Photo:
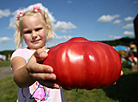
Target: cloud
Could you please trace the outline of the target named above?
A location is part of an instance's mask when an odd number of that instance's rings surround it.
[[[113,24],[118,24],[122,22],[123,21],[118,19],[114,21]]]
[[[46,44],[47,47],[52,47],[56,45],[55,43],[48,41]]]
[[[127,29],[133,29],[134,26],[133,23],[132,24],[128,24],[122,27],[122,28]]]
[[[69,36],[62,35],[64,36],[58,36],[58,35],[54,33],[52,37],[52,39],[56,40],[63,39],[67,40],[71,38],[72,38],[69,34]]]
[[[119,39],[123,37],[121,36],[116,36],[110,35],[107,37],[114,39]]]
[[[55,31],[59,31],[63,33],[67,33],[67,30],[73,29],[77,28],[75,25],[70,22],[58,21],[57,23],[53,25],[54,32]]]
[[[0,18],[4,17],[8,17],[11,13],[9,9],[4,9],[6,10],[0,10]]]
[[[138,2],[138,0],[133,1],[134,4],[137,4]]]
[[[7,42],[11,40],[11,38],[6,37],[2,37],[1,39],[0,37],[0,42]]]
[[[27,11],[31,9],[34,5],[37,5],[41,7],[41,9],[47,13],[49,17],[52,24],[52,27],[54,31],[58,31],[62,33],[67,33],[68,31],[69,30],[77,28],[75,25],[70,22],[61,21],[63,22],[59,21],[57,21],[50,11],[49,12],[48,8],[44,7],[41,3],[36,3],[38,4],[31,5],[26,8],[22,9],[22,10],[26,10]],[[21,9],[19,9],[17,10],[12,13],[13,15],[12,19],[11,17],[10,20],[9,28],[14,28],[15,29],[16,28],[15,23],[16,19],[16,15],[20,10],[21,12]]]
[[[135,34],[131,31],[124,31],[124,33],[122,34],[127,35],[131,35]]]
[[[102,15],[99,19],[98,17],[98,22],[110,22],[116,18],[120,17],[118,16],[120,15]]]
[[[130,21],[134,19],[133,17],[127,17],[123,19],[126,21]]]
[[[16,20],[15,17],[11,17],[13,18],[10,18],[9,28],[11,28],[16,29],[16,25],[15,24]]]
[[[70,0],[68,0],[67,3],[70,4],[73,2]]]
[[[58,36],[58,35],[54,33],[51,39],[50,38],[46,44],[47,47],[51,47],[56,45],[60,43],[55,43],[56,39],[57,41],[60,40],[68,40],[73,37],[69,35],[68,36],[62,35],[64,36]]]
[[[40,3],[36,3],[38,4],[31,5],[26,8],[20,9],[20,8],[15,11],[12,13],[13,17],[9,19],[11,20],[10,21],[9,28],[14,28],[15,29],[16,28],[15,23],[16,19],[16,15],[19,11],[24,10],[26,11],[31,10],[34,5],[37,5],[41,7],[41,9],[47,13],[50,19],[51,23],[57,22],[56,21],[56,20],[52,14],[53,13],[49,12],[49,10]]]
[[[31,5],[26,9],[28,10],[33,9],[31,8],[35,5],[42,7],[40,8],[47,13],[49,17],[51,22],[53,23],[57,21],[56,20],[52,14],[48,9],[49,8],[44,7],[41,3],[36,3],[38,4]]]

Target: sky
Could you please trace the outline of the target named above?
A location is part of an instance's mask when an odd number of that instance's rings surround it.
[[[88,39],[89,40],[97,41],[110,40],[118,39],[124,37],[130,36],[134,36],[134,28],[133,21],[136,16],[138,13],[138,0],[0,0],[0,51],[9,50],[15,50],[16,46],[14,42],[14,35],[16,28],[15,24],[16,18],[16,14],[21,10],[29,10],[33,5],[37,5],[41,6],[42,10],[46,11],[49,16],[51,21],[54,34],[51,40],[48,41],[46,45],[48,47],[54,46],[58,44],[66,41],[73,37],[84,37]],[[25,43],[23,47],[26,47]]]

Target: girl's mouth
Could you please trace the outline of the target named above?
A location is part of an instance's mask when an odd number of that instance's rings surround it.
[[[30,41],[33,43],[37,43],[41,40],[39,39],[37,40]]]

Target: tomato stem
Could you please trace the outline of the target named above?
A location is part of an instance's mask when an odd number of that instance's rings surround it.
[[[75,93],[78,92],[78,87],[75,92]]]

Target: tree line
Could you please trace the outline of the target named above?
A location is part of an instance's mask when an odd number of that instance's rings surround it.
[[[116,40],[102,41],[98,41],[101,42],[105,43],[111,46],[115,46],[119,45],[130,46],[131,43],[135,43],[135,39],[134,38],[124,37],[125,38],[121,38]],[[8,55],[10,55],[15,51],[13,50],[6,50],[4,51],[0,51],[0,54],[5,55],[6,55],[6,60],[8,60]]]

